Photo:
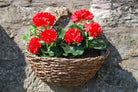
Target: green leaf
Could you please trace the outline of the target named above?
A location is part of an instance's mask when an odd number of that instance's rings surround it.
[[[63,47],[62,47],[65,53],[62,55],[69,55],[70,54],[74,56],[79,56],[83,54],[84,52],[84,48],[81,46],[71,46],[67,44],[64,44]]]
[[[22,39],[26,41],[27,42],[29,42],[31,38],[30,34],[26,34],[22,36]]]
[[[102,49],[106,48],[106,45],[104,41],[99,39],[94,39],[96,40],[92,40],[90,44],[90,48],[97,49]]]
[[[83,31],[83,27],[76,24],[72,24],[74,25],[70,25],[69,28],[69,29],[76,28],[81,31]]]
[[[33,24],[30,28],[30,32],[34,35],[36,35],[36,33],[37,27],[34,25]]]
[[[64,39],[66,32],[67,31],[63,28],[62,28],[58,30],[57,31],[59,40],[60,39]]]
[[[57,57],[62,55],[63,53],[63,49],[60,47],[53,47],[49,49],[53,52],[54,52],[54,55],[57,56]]]
[[[68,56],[68,53],[63,53],[63,56]]]
[[[45,52],[46,54],[47,55],[51,57],[54,56],[54,52],[50,50]]]
[[[46,51],[41,50],[42,54],[42,57],[58,57],[62,55],[63,53],[63,49],[60,47],[53,47],[51,48]]]

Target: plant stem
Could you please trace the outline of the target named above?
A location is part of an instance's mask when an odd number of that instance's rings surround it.
[[[85,33],[86,41],[85,39],[86,43],[86,50],[88,47],[88,42],[89,44],[88,40],[87,33],[86,31]]]
[[[45,52],[41,49],[43,48],[40,48],[41,51],[43,56],[45,56]]]
[[[86,37],[86,50],[89,46],[88,47],[89,42],[87,38]]]
[[[48,50],[48,42],[46,45],[46,46]]]
[[[54,42],[50,44],[50,47],[49,45],[47,49],[50,49],[54,44]]]

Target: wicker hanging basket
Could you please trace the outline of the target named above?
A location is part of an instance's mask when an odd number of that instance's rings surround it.
[[[104,54],[104,55],[92,58],[77,58],[73,59],[63,58],[57,58],[45,57],[41,57],[35,56],[28,51],[26,50],[25,52],[26,58],[33,71],[34,71],[36,76],[46,82],[52,84],[59,86],[64,86],[68,87],[75,86],[82,86],[84,84],[93,77],[96,73],[101,67],[101,66],[105,61],[109,53],[110,52],[106,50]]]

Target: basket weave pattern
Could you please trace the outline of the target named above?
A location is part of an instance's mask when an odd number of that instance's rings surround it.
[[[26,50],[25,52],[26,56],[26,58],[33,71],[34,71],[36,76],[46,82],[52,84],[59,86],[68,86],[66,87],[75,86],[81,86],[86,83],[86,82],[92,78],[101,67],[102,64],[104,63],[107,56],[107,54],[103,55],[105,56],[100,56],[93,58],[79,58],[73,59],[61,58],[57,58],[41,57],[35,56]]]

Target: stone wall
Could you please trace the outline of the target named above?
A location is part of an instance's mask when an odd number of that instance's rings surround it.
[[[138,92],[138,34],[138,0],[25,0],[0,0],[0,82],[0,92]],[[25,42],[21,39],[23,34],[29,32],[29,28],[32,23],[32,17],[38,12],[42,11],[46,11],[48,7],[52,8],[53,7],[61,7],[61,6],[78,9],[83,9],[85,8],[90,10],[95,16],[94,20],[102,25],[103,29],[103,33],[105,34],[106,43],[107,43],[110,50],[110,54],[107,61],[96,75],[96,76],[89,81],[82,87],[75,87],[69,88],[53,86],[54,85],[47,84],[36,78],[33,72],[28,65],[22,52],[25,48]]]

